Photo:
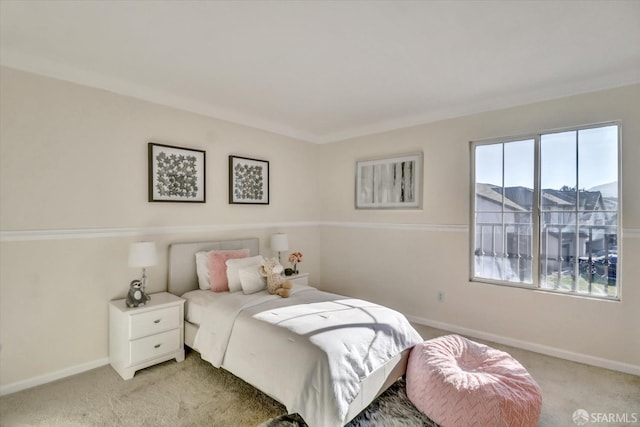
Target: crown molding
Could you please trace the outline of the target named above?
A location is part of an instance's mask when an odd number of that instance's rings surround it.
[[[443,106],[422,114],[410,115],[389,120],[382,121],[359,127],[355,127],[336,132],[318,136],[314,142],[321,144],[339,142],[351,139],[423,125],[435,122],[494,111],[520,107],[532,104],[581,95],[632,85],[640,83],[640,75],[634,70],[625,70],[620,72],[615,72],[595,78],[574,82],[570,85],[553,85],[541,89],[491,96],[462,104],[456,105]]]
[[[10,68],[89,87],[108,91],[120,95],[130,97],[160,105],[206,116],[212,118],[276,134],[311,143],[319,143],[321,139],[316,135],[308,132],[217,105],[215,105],[154,88],[95,72],[83,70],[54,61],[14,51],[10,48],[2,48],[1,65]]]
[[[484,97],[475,101],[459,104],[439,107],[420,114],[415,114],[344,129],[321,135],[225,107],[187,97],[95,72],[82,69],[58,62],[16,51],[3,46],[0,64],[4,66],[103,90],[157,104],[186,111],[311,143],[319,144],[334,143],[360,137],[402,129],[469,115],[515,107],[640,83],[640,77],[635,70],[625,70],[574,82],[570,85],[553,85],[540,89]]]

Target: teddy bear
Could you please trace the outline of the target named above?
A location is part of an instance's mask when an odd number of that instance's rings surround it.
[[[267,279],[267,288],[270,294],[276,294],[284,298],[289,297],[292,284],[290,281],[284,279],[281,274],[284,268],[278,261],[276,258],[267,258],[260,267],[260,274]]]

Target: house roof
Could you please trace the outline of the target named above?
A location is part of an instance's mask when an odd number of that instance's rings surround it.
[[[503,199],[500,187],[495,186],[491,184],[481,183],[476,183],[476,196],[489,200],[499,205],[502,205]],[[520,211],[524,212],[528,210],[524,208],[524,207],[509,198],[508,193],[504,200],[504,206],[511,209],[515,211]]]
[[[602,196],[600,191],[593,191],[581,190],[578,192],[569,190],[569,191],[556,190],[552,189],[543,189],[543,195],[548,201],[557,200],[562,202],[557,205],[568,205],[572,206],[576,205],[576,200],[579,200],[579,210],[583,211],[604,210],[604,206]],[[542,206],[548,206],[545,202]]]
[[[579,199],[579,211],[593,211],[606,210],[606,206],[600,192],[581,190],[579,192],[568,190],[567,191],[550,189],[543,189],[542,193],[543,203],[543,209],[547,209],[552,210],[557,209],[564,210],[575,207],[576,199]],[[504,202],[505,206],[513,210],[530,212],[532,210],[533,204],[533,190],[529,188],[521,186],[515,186],[504,188],[505,197]],[[502,204],[502,188],[491,184],[481,183],[476,183],[476,195],[483,198],[491,201],[497,204]]]

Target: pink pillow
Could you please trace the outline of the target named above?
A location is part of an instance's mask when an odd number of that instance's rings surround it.
[[[245,258],[249,256],[249,249],[241,249],[239,250],[221,250],[223,251],[213,250],[209,252],[208,266],[209,268],[211,290],[215,292],[220,292],[229,291],[227,275],[227,270],[226,261],[229,259]]]

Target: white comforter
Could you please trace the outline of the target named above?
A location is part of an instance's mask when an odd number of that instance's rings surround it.
[[[402,314],[382,306],[365,301],[319,291],[312,287],[295,285],[290,298],[285,299],[262,292],[251,295],[236,293],[220,294],[207,312],[195,338],[194,345],[203,358],[217,367],[221,366],[283,403],[288,411],[300,413],[310,427],[344,426],[349,406],[360,391],[360,381],[394,356],[422,341],[421,337],[410,325]]]

